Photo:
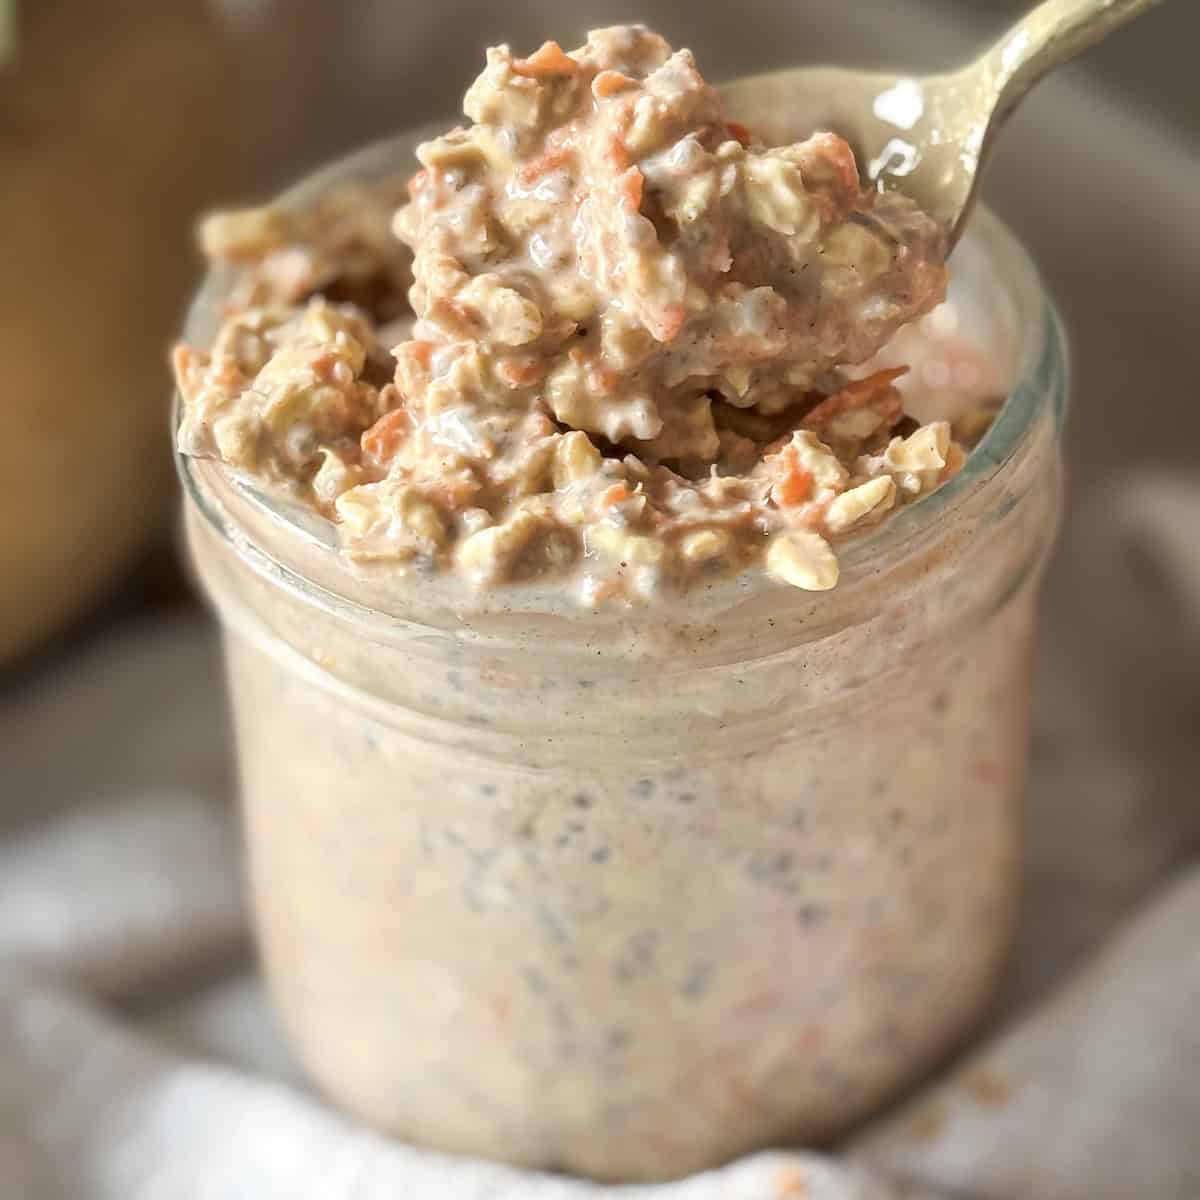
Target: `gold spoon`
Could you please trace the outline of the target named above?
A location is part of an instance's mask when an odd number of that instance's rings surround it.
[[[1161,0],[1043,0],[974,61],[953,71],[923,77],[850,71],[831,67],[793,68],[733,81],[719,89],[730,113],[750,125],[756,136],[770,144],[785,144],[820,128],[839,133],[853,146],[863,176],[882,190],[899,189],[948,228],[951,248],[957,242],[977,196],[980,177],[995,136],[1022,99],[1039,80]]]

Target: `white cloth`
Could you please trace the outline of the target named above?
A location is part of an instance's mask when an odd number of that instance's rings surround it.
[[[1187,868],[1200,829],[1193,721],[1169,717],[1200,689],[1199,639],[1178,638],[1174,678],[1160,674],[1148,638],[1108,665],[1122,672],[1120,689],[1091,689],[1084,664],[1055,653],[1056,630],[1048,629],[1039,663],[1029,821],[1027,913],[1010,989],[992,1034],[922,1093],[826,1157],[780,1149],[677,1184],[619,1189],[433,1154],[381,1138],[331,1110],[307,1089],[290,1060],[249,959],[231,795],[230,752],[213,633],[202,621],[132,629],[0,691],[0,1195],[5,1200],[394,1200],[580,1200],[618,1194],[638,1200],[889,1200],[960,1197],[994,1200],[1194,1200],[1200,1196],[1200,1062],[1200,871]],[[1102,519],[1111,622],[1156,602],[1200,625],[1200,602],[1191,590],[1197,546],[1177,530],[1200,527],[1200,488],[1174,479],[1132,479]],[[1092,634],[1113,641],[1114,629],[1099,625]]]

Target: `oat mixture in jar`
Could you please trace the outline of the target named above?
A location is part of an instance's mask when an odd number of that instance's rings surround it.
[[[397,186],[337,194],[314,213],[292,214],[273,208],[215,216],[203,230],[209,256],[249,267],[214,346],[178,350],[175,367],[186,406],[180,446],[289,489],[338,522],[347,554],[409,571],[456,570],[486,586],[559,576],[584,604],[645,599],[758,565],[797,587],[823,591],[838,580],[835,544],[938,486],[964,457],[944,420],[919,425],[905,416],[896,367],[851,379],[841,369],[866,363],[899,327],[926,312],[945,296],[944,234],[903,197],[862,191],[850,147],[830,133],[788,147],[762,147],[742,124],[727,119],[689,54],[636,26],[595,31],[574,55],[549,42],[527,59],[496,48],[463,104],[472,124],[420,145],[408,203],[397,209]],[[402,341],[394,322],[407,272],[403,246],[413,249],[412,330]]]
[[[720,114],[689,59],[644,30],[603,30],[572,56],[549,44],[525,60],[497,50],[468,98],[472,129],[425,142],[413,197],[402,184],[405,138],[338,165],[278,205],[210,220],[203,241],[219,265],[193,311],[180,353],[179,444],[191,556],[224,626],[258,938],[271,989],[300,1060],[327,1095],[380,1129],[433,1147],[621,1181],[676,1177],[761,1146],[831,1138],[915,1078],[976,1022],[1000,976],[1016,907],[1034,595],[1059,502],[1058,430],[1065,380],[1061,333],[1020,247],[983,212],[956,251],[948,298],[939,232],[899,198],[862,196],[837,138],[772,151]]]

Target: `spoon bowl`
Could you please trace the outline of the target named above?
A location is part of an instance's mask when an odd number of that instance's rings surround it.
[[[882,190],[900,190],[946,227],[951,247],[957,242],[974,203],[988,152],[1005,120],[1040,79],[1162,0],[1043,0],[975,60],[958,69],[923,77],[882,72],[862,72],[822,66],[784,69],[729,82],[719,89],[730,114],[750,124],[756,135],[769,144],[784,144],[822,128],[843,136],[853,148],[863,178]]]

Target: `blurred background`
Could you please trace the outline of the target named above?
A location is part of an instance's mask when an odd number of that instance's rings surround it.
[[[169,453],[167,351],[199,272],[191,228],[202,209],[266,197],[310,167],[364,141],[443,115],[450,122],[488,44],[506,40],[528,51],[550,36],[570,47],[595,25],[641,19],[693,50],[711,80],[797,63],[831,61],[926,71],[960,62],[1029,4],[1018,0],[454,0],[0,0],[0,942],[62,946],[89,939],[43,901],[21,907],[1,835],[66,805],[185,785],[225,802],[232,793],[216,645],[178,561],[178,504]],[[986,184],[985,197],[1030,248],[1064,314],[1073,345],[1073,406],[1066,439],[1069,490],[1062,536],[1049,572],[1036,673],[1028,905],[1055,907],[1054,931],[1022,944],[1012,992],[1028,998],[1099,941],[1200,845],[1200,355],[1200,96],[1195,85],[1200,3],[1168,1],[1039,87],[1004,134]],[[245,935],[236,895],[236,853],[204,816],[157,829],[198,853],[197,877],[228,879],[228,900],[212,900],[209,943],[241,953]],[[132,958],[114,959],[96,976],[101,992],[128,993]],[[100,824],[89,834],[101,857],[121,862],[121,832]],[[247,1062],[271,1056],[259,1024],[243,1028]],[[57,865],[73,880],[82,861],[73,853]]]

